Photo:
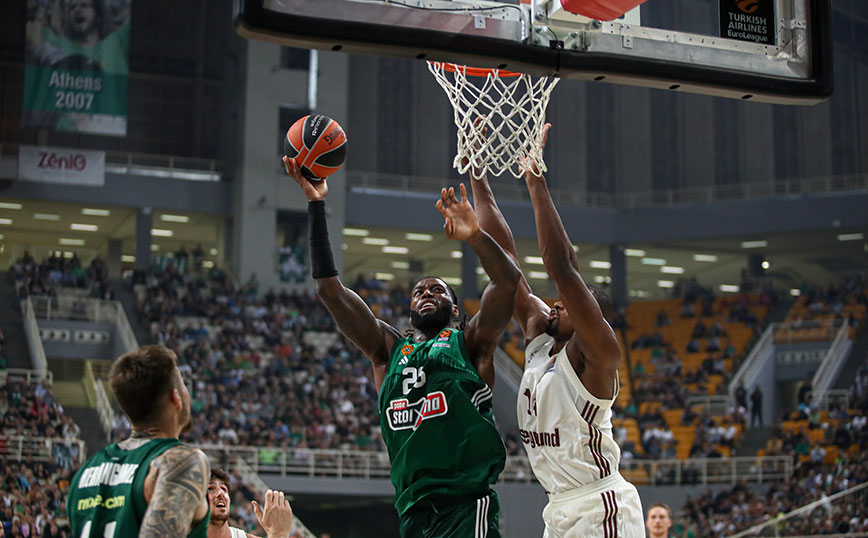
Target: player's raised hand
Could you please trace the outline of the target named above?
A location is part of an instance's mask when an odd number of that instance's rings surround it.
[[[272,490],[268,490],[265,495],[265,504],[264,509],[254,500],[252,503],[254,513],[259,523],[267,533],[268,538],[288,538],[292,530],[293,518],[292,510],[289,501],[285,499],[284,493],[279,491]]]
[[[299,165],[296,160],[288,157],[285,154],[282,159],[287,173],[301,188],[305,195],[308,201],[324,200],[328,193],[328,187],[325,179],[317,181],[310,181],[302,175]]]
[[[521,158],[522,166],[522,173],[526,182],[544,180],[543,175],[536,163],[535,160],[526,155]],[[551,127],[551,123],[547,123],[543,126],[539,150],[538,149],[541,158],[547,144],[548,134]]]
[[[441,199],[434,205],[444,218],[444,230],[448,238],[457,240],[466,241],[471,238],[480,231],[478,222],[475,212],[468,199],[465,185],[460,183],[461,201],[456,198],[454,187],[441,189]]]

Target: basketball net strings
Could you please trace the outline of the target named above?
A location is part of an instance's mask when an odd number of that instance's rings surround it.
[[[545,111],[552,91],[559,79],[551,77],[542,77],[535,81],[528,75],[515,76],[513,81],[508,82],[494,74],[488,74],[482,86],[478,87],[470,81],[459,65],[453,72],[454,81],[450,81],[442,64],[429,63],[429,68],[445,91],[454,109],[454,120],[458,130],[457,154],[452,165],[462,174],[475,167],[499,177],[507,169],[515,178],[520,178],[525,167],[524,158],[530,158],[543,173],[547,170],[540,149],[542,128],[545,123]],[[478,125],[474,125],[474,118],[482,115],[486,116]],[[489,129],[486,137],[482,134],[485,128]],[[462,165],[464,157],[468,161]]]

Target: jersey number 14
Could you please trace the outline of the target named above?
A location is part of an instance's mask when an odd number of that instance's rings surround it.
[[[532,395],[530,389],[526,389],[523,394],[527,397],[528,403],[527,414],[537,416],[537,404],[536,397]],[[533,412],[530,412],[532,408]]]

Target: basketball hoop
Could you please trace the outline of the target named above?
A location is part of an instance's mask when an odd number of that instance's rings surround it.
[[[454,120],[458,130],[457,152],[452,166],[463,174],[470,170],[481,169],[483,174],[490,173],[496,177],[508,170],[515,178],[520,178],[529,158],[542,173],[547,170],[542,156],[541,145],[546,108],[551,94],[559,79],[555,77],[540,77],[535,80],[530,75],[497,69],[474,68],[448,63],[428,61],[428,67],[446,93],[454,109]]]

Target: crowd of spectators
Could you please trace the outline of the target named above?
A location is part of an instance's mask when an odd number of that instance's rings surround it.
[[[68,484],[81,456],[78,442],[82,430],[69,416],[63,414],[63,409],[52,393],[50,382],[43,382],[33,385],[18,381],[7,380],[0,393],[0,425],[2,432],[0,439],[0,450],[4,455],[13,448],[20,437],[38,437],[58,440],[50,445],[52,449],[47,461],[34,461],[33,456],[25,456],[24,461],[9,459],[0,460],[0,519],[6,536],[56,538],[67,537],[68,525],[64,502]]]
[[[70,257],[66,257],[63,252],[57,251],[38,263],[29,252],[25,251],[9,268],[8,275],[16,290],[16,306],[29,295],[57,296],[59,288],[77,288],[85,290],[89,297],[101,299],[113,299],[113,293],[108,283],[108,272],[106,263],[98,255],[86,266],[74,251]]]
[[[772,519],[780,519],[783,514],[817,501],[821,501],[812,511],[774,523],[779,535],[824,535],[868,532],[868,496],[864,491],[833,500],[828,498],[868,480],[868,359],[851,384],[849,408],[832,401],[822,413],[817,406],[812,409],[806,395],[810,392],[810,383],[805,383],[799,393],[799,409],[793,414],[797,424],[807,422],[807,428],[775,428],[774,435],[763,452],[767,456],[791,456],[795,470],[789,479],[760,487],[742,482],[724,490],[706,493],[687,502],[684,510],[699,536],[726,536]]]
[[[160,272],[136,273],[132,281],[137,293],[139,314],[147,321],[156,340],[172,348],[178,354],[181,372],[191,381],[192,405],[197,420],[188,438],[200,443],[303,448],[342,448],[364,450],[383,450],[379,427],[376,392],[368,359],[336,332],[332,319],[316,297],[303,293],[267,292],[259,296],[255,280],[238,287],[220,270],[183,274],[170,265]],[[390,318],[394,309],[402,309],[403,297],[385,290],[359,290],[380,317]],[[321,346],[304,335],[309,332],[326,334]],[[275,453],[264,449],[261,458],[277,457]],[[384,294],[397,301],[380,300]]]
[[[809,462],[798,465],[790,479],[761,486],[740,482],[729,488],[708,492],[697,497],[688,499],[684,509],[696,536],[716,537],[727,536],[769,520],[816,501],[824,501],[811,511],[775,524],[781,536],[804,536],[868,532],[868,507],[865,494],[855,495],[831,502],[829,497],[868,480],[868,457],[863,453],[854,459],[842,458],[831,464]]]
[[[2,433],[5,439],[17,437],[41,437],[55,439],[63,439],[69,443],[64,451],[64,445],[58,444],[54,455],[57,459],[57,463],[69,469],[78,458],[78,444],[74,442],[80,440],[81,429],[71,418],[63,414],[63,408],[52,393],[51,384],[45,381],[32,385],[19,381],[8,381],[0,392],[0,419],[2,426]]]
[[[0,514],[4,535],[14,537],[67,538],[70,534],[69,521],[66,513],[65,498],[73,473],[72,469],[56,464],[53,460],[45,462],[0,460]]]

